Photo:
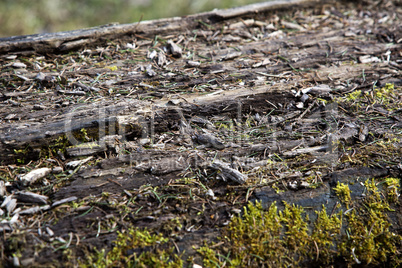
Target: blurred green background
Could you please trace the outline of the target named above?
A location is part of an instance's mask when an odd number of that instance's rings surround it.
[[[19,35],[71,30],[101,25],[116,22],[123,24],[137,22],[140,20],[146,20],[193,14],[204,11],[209,11],[215,8],[228,8],[258,2],[263,2],[263,0],[0,0],[0,37]]]

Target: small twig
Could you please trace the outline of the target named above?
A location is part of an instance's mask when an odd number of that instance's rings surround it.
[[[175,241],[172,241],[178,253],[179,254],[180,254],[180,250],[178,246]]]
[[[315,240],[314,242],[317,252],[316,260],[317,259],[318,261],[319,255],[319,249],[317,244]]]
[[[109,178],[107,180],[110,182],[114,183],[120,186],[121,187],[123,187],[123,185],[116,181]]]
[[[306,110],[296,119],[299,120],[305,116],[305,114],[309,112],[316,103],[316,101],[314,101],[314,102],[310,104]]]
[[[270,104],[274,107],[276,108],[274,109],[278,109],[276,105],[275,105],[271,102],[269,100],[265,100],[266,102]]]
[[[261,72],[255,72],[258,74],[268,77],[282,78],[285,76],[281,75],[277,75],[269,74]]]

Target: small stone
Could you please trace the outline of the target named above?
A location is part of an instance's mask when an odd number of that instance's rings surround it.
[[[297,182],[295,181],[290,181],[292,182],[288,182],[288,187],[293,190],[295,190],[299,187],[297,187]]]
[[[150,69],[151,70],[147,70],[146,74],[151,77],[155,76],[156,74],[156,72],[154,70]]]
[[[169,46],[169,49],[171,53],[174,57],[180,58],[182,55],[182,49],[176,44],[171,40],[170,40],[167,42]]]
[[[307,94],[303,94],[300,99],[303,103],[309,99],[309,96]]]
[[[17,58],[17,55],[10,55],[5,58],[8,60],[13,60]]]
[[[206,196],[210,197],[211,199],[215,200],[216,198],[212,189],[210,189],[206,192]]]
[[[187,60],[187,65],[190,67],[198,67],[202,64],[200,62],[194,61],[189,60],[188,62]]]
[[[35,78],[33,79],[40,81],[46,80],[45,79],[46,77],[44,73],[40,72],[35,76]]]
[[[50,236],[54,236],[54,234],[53,230],[48,227],[44,228],[46,229],[46,231],[49,235]]]
[[[301,182],[299,187],[302,188],[309,188],[310,186],[310,185],[307,181],[303,181]]]
[[[153,59],[157,56],[157,53],[154,49],[152,52],[148,52],[148,53],[147,57],[152,60]]]
[[[0,197],[3,197],[6,193],[6,189],[4,181],[0,181]]]
[[[349,31],[347,32],[345,32],[344,35],[346,37],[351,37],[356,36],[356,33]]]
[[[13,266],[16,267],[20,267],[20,262],[18,257],[17,256],[13,256]]]
[[[58,174],[62,172],[63,172],[63,168],[59,166],[57,166],[52,169],[52,174]]]
[[[150,143],[152,141],[148,138],[141,138],[143,139],[139,139],[139,144],[141,145],[145,145]]]
[[[157,62],[158,66],[163,66],[167,64],[167,60],[164,52],[160,51],[159,53],[158,51],[158,57],[157,55],[158,60]]]
[[[16,118],[17,114],[9,114],[3,119],[8,120],[10,120]]]
[[[11,65],[13,68],[20,69],[20,68],[24,69],[28,66],[25,64],[20,62],[16,62]]]
[[[24,185],[25,186],[33,183],[39,179],[44,177],[48,175],[51,171],[51,169],[49,168],[41,168],[33,170],[32,171],[22,177],[21,180]]]
[[[146,74],[151,77],[155,76],[156,74],[156,73],[153,69],[152,71],[152,66],[150,63],[146,68]]]
[[[136,48],[136,44],[134,43],[127,43],[126,46],[127,49],[135,49]]]
[[[361,56],[359,57],[359,61],[364,64],[365,63],[372,63],[381,62],[381,60],[377,57],[376,57],[369,55],[364,55],[366,56]]]
[[[6,209],[8,213],[10,213],[15,209],[17,204],[17,200],[15,199],[11,199],[6,205]]]

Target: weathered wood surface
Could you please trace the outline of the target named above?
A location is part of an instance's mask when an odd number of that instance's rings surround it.
[[[272,10],[288,9],[295,9],[302,6],[304,8],[330,1],[326,0],[284,0],[282,1],[274,1],[263,3],[254,4],[246,6],[223,10],[219,10],[183,17],[179,17],[140,22],[131,24],[115,25],[107,25],[86,29],[75,30],[66,32],[39,34],[24,36],[19,36],[0,38],[0,53],[16,52],[31,53],[37,52],[38,53],[61,52],[80,48],[84,46],[92,46],[96,44],[100,44],[106,40],[123,38],[124,36],[136,34],[139,35],[151,36],[159,34],[172,34],[183,31],[185,29],[192,29],[197,27],[202,20],[206,23],[211,23],[235,17],[251,15]]]
[[[124,25],[115,25],[70,32],[0,39],[0,176],[0,195],[4,200],[1,229],[8,238],[12,230],[29,226],[29,230],[52,228],[51,235],[58,238],[73,232],[78,255],[93,245],[100,247],[112,244],[116,232],[99,232],[97,225],[108,226],[108,217],[120,217],[119,209],[105,203],[126,204],[128,197],[135,199],[116,223],[121,230],[130,225],[158,228],[167,222],[165,214],[178,216],[183,226],[176,247],[190,255],[196,252],[185,242],[194,239],[200,246],[202,237],[216,237],[229,220],[233,209],[238,211],[250,200],[261,200],[265,206],[282,201],[318,209],[324,204],[331,211],[337,204],[332,188],[339,182],[351,183],[357,191],[353,197],[360,201],[365,190],[361,183],[363,179],[401,176],[402,45],[401,6],[390,2],[371,2],[367,7],[363,2],[309,1],[286,1],[260,4],[238,9]],[[399,212],[390,212],[393,232],[401,234],[401,217]],[[47,235],[27,231],[27,240],[46,244]],[[54,249],[42,247],[35,262],[48,264],[47,254]],[[29,263],[31,249],[28,245],[21,258]],[[172,193],[180,198],[157,200]],[[7,246],[5,256],[12,256],[11,246]],[[317,216],[312,208],[308,213],[311,219]],[[11,219],[5,215],[18,211]],[[80,205],[73,209],[68,202]],[[44,219],[30,221],[39,215]],[[91,237],[80,243],[80,237]],[[400,211],[400,205],[395,205],[395,211]],[[198,232],[190,231],[196,225]]]
[[[371,65],[364,64],[336,66],[332,65],[341,60],[345,60],[344,53],[348,53],[346,59],[358,59],[366,54],[378,59],[388,51],[398,51],[400,44],[394,44],[380,43],[372,41],[362,43],[359,39],[352,39],[347,36],[347,30],[341,29],[327,32],[315,33],[306,33],[277,40],[263,41],[257,41],[239,46],[235,49],[227,48],[220,49],[211,54],[208,47],[197,47],[197,53],[201,58],[210,57],[213,63],[201,66],[200,71],[211,75],[191,77],[179,75],[172,78],[184,87],[189,87],[198,85],[208,81],[208,76],[220,83],[230,82],[234,79],[229,76],[218,77],[214,74],[235,72],[238,77],[247,77],[249,85],[257,85],[262,82],[256,78],[265,77],[283,79],[290,78],[292,70],[305,72],[303,79],[295,78],[293,83],[306,82],[328,83],[338,79],[349,81],[364,74],[377,81],[383,80],[391,82],[397,77],[402,67],[394,61],[378,63]],[[101,125],[113,128],[115,132],[126,132],[125,127],[118,124],[129,124],[138,125],[142,123],[149,124],[149,117],[153,109],[160,110],[173,110],[177,108],[187,115],[203,115],[218,114],[222,112],[222,108],[226,107],[224,114],[236,113],[238,106],[245,107],[253,106],[254,110],[258,110],[260,105],[265,105],[264,99],[259,105],[253,100],[261,98],[276,102],[280,99],[287,99],[296,102],[289,92],[293,86],[288,84],[280,84],[268,87],[264,86],[246,90],[239,86],[237,90],[220,92],[200,97],[196,94],[176,98],[175,104],[169,105],[170,96],[165,94],[164,88],[152,88],[156,94],[165,95],[161,100],[149,102],[129,99],[116,101],[105,100],[87,105],[74,105],[67,108],[54,110],[50,109],[33,113],[22,112],[36,107],[26,103],[9,123],[5,122],[0,127],[0,135],[2,150],[12,152],[16,149],[20,149],[29,143],[32,148],[40,147],[59,136],[67,133],[76,132],[83,128],[97,129]],[[292,59],[292,64],[288,61],[283,62],[276,56],[276,64],[263,64],[263,61],[254,63],[262,67],[247,66],[240,71],[236,68],[237,60],[250,54],[256,58],[271,54],[281,50],[280,58]],[[160,77],[148,78],[138,74],[113,83],[128,84],[140,81],[158,81]],[[3,99],[23,98],[33,96],[34,92],[3,92]],[[68,77],[88,74],[88,69],[72,72],[64,71],[62,75]],[[25,78],[35,83],[38,72],[24,74]],[[164,117],[172,114],[169,113],[157,118],[159,124],[167,119],[176,119]],[[186,63],[182,59],[178,59],[172,64],[176,67]],[[9,153],[5,153],[0,156],[0,160],[12,159]],[[22,119],[29,120],[29,124],[22,122],[16,124],[12,121]],[[44,115],[48,118],[52,118],[52,122],[42,121]],[[355,88],[369,86],[364,81]],[[350,91],[353,87],[346,87],[338,92]],[[106,71],[104,69],[94,69],[90,73]],[[5,118],[13,114],[2,114]],[[125,116],[131,119],[125,120]],[[136,115],[137,110],[141,111]],[[122,72],[113,72],[117,74]]]

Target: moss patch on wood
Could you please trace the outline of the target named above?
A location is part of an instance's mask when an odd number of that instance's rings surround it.
[[[247,263],[250,267],[278,267],[301,266],[308,263],[323,267],[334,263],[335,260],[349,266],[357,264],[368,265],[386,264],[390,267],[396,267],[402,263],[402,255],[399,250],[402,245],[402,237],[391,231],[387,212],[391,210],[392,199],[390,203],[386,197],[387,188],[379,190],[378,185],[382,183],[371,179],[364,182],[366,192],[363,199],[350,201],[350,189],[346,185],[338,184],[334,189],[340,202],[346,206],[339,205],[332,211],[328,213],[324,205],[320,211],[316,211],[317,217],[314,222],[310,222],[308,216],[305,212],[303,207],[287,204],[283,210],[278,210],[278,206],[273,202],[266,212],[259,203],[250,203],[245,207],[242,215],[234,217],[228,227],[224,229],[219,240],[224,243],[208,244],[197,250],[204,258],[203,263],[205,267],[239,267]],[[398,187],[391,181],[393,191]],[[346,232],[341,232],[342,226],[346,226]]]

